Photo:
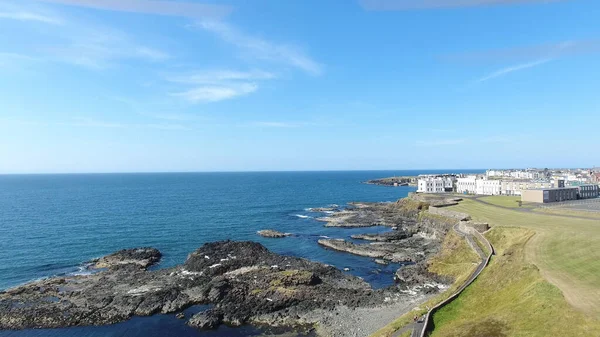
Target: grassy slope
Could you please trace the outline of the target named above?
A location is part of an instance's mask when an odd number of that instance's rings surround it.
[[[475,282],[464,291],[457,299],[437,312],[433,318],[435,329],[431,336],[485,336],[489,337],[512,336],[600,336],[600,322],[572,308],[564,299],[560,290],[544,280],[536,266],[528,262],[525,256],[525,245],[534,234],[532,230],[510,227],[497,227],[485,234],[495,248],[497,254]]]
[[[517,226],[534,230],[536,234],[526,247],[525,254],[526,261],[537,264],[545,278],[560,288],[570,304],[593,317],[600,317],[600,248],[600,221],[594,220],[568,218],[530,212],[520,212],[487,205],[466,198],[461,204],[449,208],[471,214],[475,220],[488,222],[492,225],[511,226]]]
[[[400,317],[396,320],[372,335],[376,337],[391,336],[392,333],[410,323],[415,315],[421,315],[427,312],[426,308],[433,306],[449,296],[466,280],[476,267],[479,261],[479,257],[470,247],[465,240],[458,236],[454,231],[450,231],[444,241],[440,253],[431,260],[429,266],[429,270],[438,274],[453,277],[455,281],[453,286],[443,293],[433,298],[412,311]]]

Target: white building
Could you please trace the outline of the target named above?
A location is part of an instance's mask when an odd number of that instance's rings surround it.
[[[456,193],[470,194],[474,194],[477,192],[476,185],[477,177],[475,176],[468,176],[466,177],[458,178],[456,182]]]
[[[418,185],[417,193],[439,193],[452,192],[453,186],[453,177],[449,176],[418,176]]]
[[[498,195],[502,194],[502,187],[501,180],[476,179],[476,194],[481,195]]]

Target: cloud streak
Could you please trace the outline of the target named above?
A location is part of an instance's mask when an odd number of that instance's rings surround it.
[[[255,37],[247,34],[226,23],[218,21],[201,21],[196,26],[204,30],[212,33],[216,35],[224,41],[235,46],[244,52],[246,56],[262,60],[285,64],[302,70],[312,75],[317,76],[323,74],[323,66],[295,46],[275,43],[264,39]]]
[[[7,19],[21,21],[30,21],[37,22],[54,25],[62,25],[63,21],[58,18],[46,15],[30,12],[23,11],[13,12],[8,12],[4,11],[0,13],[0,19]]]
[[[374,11],[404,11],[411,10],[434,9],[473,7],[485,6],[504,5],[531,4],[545,4],[554,2],[569,1],[567,0],[360,0],[359,3],[365,10]]]
[[[456,145],[461,144],[466,142],[466,140],[464,139],[442,139],[440,140],[416,141],[416,145],[422,147],[428,147],[445,146]]]
[[[59,61],[96,70],[106,69],[116,65],[119,61],[130,60],[137,60],[155,63],[165,61],[169,59],[170,55],[164,51],[138,44],[128,36],[120,31],[108,28],[83,25],[74,23],[70,25],[75,28],[66,33],[57,32],[56,36],[59,42],[52,47],[43,50]]]
[[[261,122],[255,122],[250,124],[253,126],[263,127],[270,128],[295,128],[301,126],[297,123],[282,122],[268,121],[263,121]]]
[[[232,99],[241,96],[247,95],[254,92],[258,89],[258,85],[251,83],[231,83],[233,84],[212,85],[208,85],[195,88],[182,92],[172,94],[172,96],[181,97],[190,102],[195,103],[206,103],[217,102]]]
[[[76,127],[104,128],[113,129],[145,129],[168,130],[174,131],[181,130],[191,130],[191,128],[178,124],[126,124],[122,123],[101,121],[93,119],[83,118],[75,118],[71,121],[67,122],[58,122],[54,124],[58,125]]]
[[[457,61],[471,64],[475,62],[501,62],[549,58],[557,58],[565,56],[579,55],[584,54],[600,53],[600,40],[596,39],[590,39],[588,40],[572,40],[550,43],[510,48],[497,49],[474,52],[470,52],[453,54],[443,56],[442,59],[448,61]]]
[[[191,2],[147,0],[37,0],[44,2],[65,5],[76,6],[94,9],[135,13],[157,15],[186,17],[193,18],[221,18],[231,13],[234,7],[223,5],[219,5],[195,3]]]
[[[551,61],[553,59],[548,58],[542,59],[531,62],[516,65],[500,69],[478,79],[473,82],[475,83],[480,83],[509,74],[513,72],[519,71],[535,67],[546,63]]]
[[[278,76],[273,73],[261,70],[240,71],[236,70],[209,70],[211,71],[197,72],[193,72],[188,74],[167,76],[167,78],[170,82],[193,84],[204,84],[219,83],[229,81],[246,81],[267,80],[274,79]]]
[[[193,86],[182,92],[173,93],[172,96],[180,97],[192,103],[209,103],[227,100],[250,94],[256,92],[259,87],[258,82],[274,79],[278,76],[273,73],[260,70],[243,71],[231,70],[210,70],[201,72],[192,72],[188,74],[184,74],[167,76],[167,80],[171,82]]]

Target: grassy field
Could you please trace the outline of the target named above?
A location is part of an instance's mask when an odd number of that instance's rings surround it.
[[[560,289],[569,303],[574,307],[592,317],[600,318],[600,248],[600,221],[591,219],[582,219],[554,216],[550,214],[531,212],[524,212],[496,207],[480,203],[475,200],[466,199],[458,205],[449,208],[457,211],[469,213],[475,220],[487,222],[494,226],[516,226],[533,230],[535,234],[525,247],[525,258],[528,263],[532,263],[539,267],[542,276]]]
[[[519,196],[488,196],[484,197],[481,197],[480,200],[495,205],[504,207],[515,208],[519,208],[518,202],[522,198]],[[521,208],[534,208],[539,206],[539,204],[523,202]]]
[[[535,233],[533,230],[513,227],[495,227],[485,235],[495,248],[497,254],[475,282],[470,286],[455,300],[440,310],[433,316],[434,330],[431,337],[470,336],[482,336],[491,337],[514,336],[600,336],[600,321],[577,310],[566,302],[560,290],[545,280],[535,265],[529,262],[526,256],[526,246]]]
[[[559,215],[566,215],[578,217],[585,217],[600,220],[600,212],[591,211],[579,210],[564,208],[540,208],[538,209],[534,209],[533,211],[541,213]]]
[[[443,243],[440,253],[430,261],[428,270],[442,275],[449,276],[455,279],[454,285],[448,290],[424,303],[418,308],[400,317],[396,320],[372,335],[372,337],[377,337],[390,336],[396,331],[412,322],[415,315],[420,316],[427,312],[427,307],[432,307],[454,293],[459,286],[463,284],[476,267],[480,260],[479,256],[475,253],[465,240],[460,237],[452,230],[446,237]]]

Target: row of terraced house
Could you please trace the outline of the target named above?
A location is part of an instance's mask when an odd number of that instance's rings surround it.
[[[486,174],[472,175],[456,174],[422,175],[418,177],[417,193],[455,193],[479,195],[499,195],[522,196],[523,201],[542,202],[549,202],[593,198],[597,198],[600,192],[597,184],[592,183],[597,176],[592,172],[581,174],[575,171],[571,172],[544,169],[546,170],[488,170]],[[566,178],[570,178],[569,185],[565,184]],[[537,177],[527,179],[523,177]]]

